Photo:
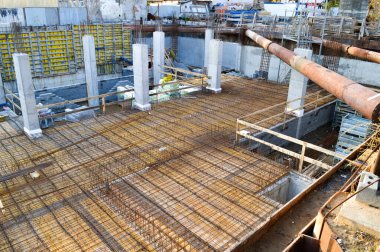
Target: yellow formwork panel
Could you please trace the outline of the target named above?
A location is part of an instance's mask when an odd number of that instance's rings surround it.
[[[116,63],[119,58],[123,56],[131,59],[131,31],[123,28],[122,24],[105,24],[103,25],[80,25],[72,26],[67,30],[40,31],[26,32],[18,34],[8,34],[4,33],[0,34],[0,55],[3,66],[2,73],[6,81],[10,81],[15,79],[14,71],[13,67],[12,54],[17,51],[28,53],[30,55],[32,74],[40,77],[47,76],[51,76],[76,72],[78,68],[83,67],[82,36],[86,35],[90,35],[94,36],[95,42],[97,65],[107,65],[101,69],[113,71],[108,65],[112,64]]]

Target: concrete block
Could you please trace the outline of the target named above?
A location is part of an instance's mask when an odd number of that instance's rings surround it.
[[[42,131],[40,128],[37,109],[36,108],[36,102],[33,84],[32,79],[31,71],[28,54],[16,53],[13,56],[14,65],[15,69],[17,86],[19,94],[21,108],[24,126],[24,131],[31,139],[37,138],[42,136]]]
[[[144,44],[133,44],[133,66],[134,80],[135,102],[135,107],[140,110],[144,111],[152,109],[149,101],[149,90],[148,55],[148,45]]]
[[[369,206],[358,201],[353,197],[345,202],[342,206],[338,215],[336,219],[337,223],[341,225],[346,225],[352,227],[353,230],[359,230],[367,233],[372,235],[376,237],[380,237],[380,209]]]
[[[376,182],[356,195],[355,198],[357,201],[367,205],[375,207],[380,208],[380,201],[379,182]],[[360,176],[360,179],[358,184],[357,191],[361,190],[362,189],[377,180],[379,177],[375,175],[372,173],[363,171]]]

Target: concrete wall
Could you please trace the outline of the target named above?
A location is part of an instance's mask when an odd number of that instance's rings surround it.
[[[77,25],[88,22],[87,21],[87,12],[86,8],[64,8],[62,7],[58,9],[59,11],[59,21],[60,25],[73,24]]]
[[[244,75],[252,77],[259,69],[260,65],[261,57],[263,50],[262,48],[249,46],[243,46],[242,48],[241,63],[241,71]]]
[[[182,63],[189,65],[200,67],[203,67],[204,57],[204,38],[182,37],[178,37],[178,60]],[[240,58],[239,52],[237,48],[238,44],[230,42],[223,42],[223,46],[222,67],[224,68],[231,69],[235,69],[239,63],[237,61],[238,58]]]
[[[313,183],[313,179],[312,179],[292,170],[289,175],[279,180],[275,183],[263,190],[262,194],[266,197],[268,197],[273,200],[282,204],[285,204],[307,188],[307,187]]]
[[[144,38],[143,39],[143,44],[147,44],[150,49],[154,48],[153,47],[153,38],[151,37],[146,37]],[[167,49],[172,47],[172,38],[166,34],[165,35],[165,48]]]
[[[240,60],[241,51],[238,50],[239,43],[223,42],[223,49],[222,66],[228,68],[232,69],[236,69],[238,64],[237,60]]]
[[[15,8],[34,7],[58,7],[58,0],[1,0],[0,3],[0,8]]]
[[[284,204],[287,202],[289,189],[290,183],[290,176],[288,176],[281,179],[274,184],[269,187],[265,190],[264,196],[267,197],[268,197],[273,200],[282,204]]]
[[[379,65],[375,63],[346,58],[340,58],[338,72],[348,78],[363,84],[376,86],[380,86],[380,76]],[[185,64],[201,67],[203,66],[204,48],[204,39],[191,37],[179,37],[178,40],[178,57],[179,61]],[[242,46],[241,50],[240,65],[240,72],[244,75],[250,77],[254,77],[257,71],[259,71],[261,58],[263,49],[259,47],[247,46]],[[223,68],[234,69],[236,65],[237,43],[225,42],[223,44],[223,60],[222,64]],[[280,64],[280,59],[273,55],[272,54],[268,72],[268,79],[271,81],[277,81],[278,77],[281,80],[289,67],[283,63]],[[316,56],[314,56],[312,60],[316,61]]]
[[[204,39],[199,38],[187,37],[178,37],[178,60],[182,63],[189,65],[200,67],[203,67],[204,57]]]
[[[290,201],[292,199],[307,188],[307,187],[313,183],[313,180],[301,174],[295,172],[291,172],[289,177],[290,181],[288,189],[287,200],[288,201]]]
[[[67,86],[79,85],[80,84],[85,83],[85,75],[83,67],[82,69],[79,69],[77,73],[73,74],[60,75],[58,76],[43,78],[33,78],[33,84],[35,88],[35,90],[43,90],[53,88],[59,88]],[[122,77],[121,74],[111,74],[109,75],[102,75],[98,76],[98,81],[100,81],[110,79],[118,78]],[[13,90],[16,92],[15,90],[15,86],[14,82],[6,82],[8,83],[4,83],[4,84],[8,89]]]
[[[25,8],[25,12],[26,24],[28,25],[37,26],[41,26],[58,25],[59,23],[58,13],[58,9],[56,8]]]
[[[380,86],[380,68],[379,64],[352,59],[344,58],[340,58],[338,72],[339,73],[350,79],[360,83],[377,86]]]
[[[294,118],[286,122],[286,126],[284,129],[283,124],[280,124],[271,128],[274,131],[279,132],[288,136],[296,138],[300,138],[322,126],[332,121],[335,107],[335,101],[324,105],[321,107],[311,111],[305,113],[304,116],[298,118]],[[256,136],[266,141],[274,144],[278,146],[283,146],[289,143],[289,142],[266,133],[260,133]],[[252,145],[252,148],[257,148],[257,151],[265,155],[269,153],[272,149],[266,145],[255,143],[257,144]]]
[[[38,96],[44,93],[53,93],[67,100],[71,100],[76,99],[83,98],[87,96],[86,85],[85,83],[79,83],[71,85],[57,88],[50,88],[38,90],[35,92],[37,97]],[[113,87],[120,81],[128,80],[131,83],[133,83],[133,76],[119,76],[121,77],[114,78],[110,78],[98,81],[99,93],[99,94],[103,94],[109,92],[112,87]],[[114,98],[116,99],[116,94]]]

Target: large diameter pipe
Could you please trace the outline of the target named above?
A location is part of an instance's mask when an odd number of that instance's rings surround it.
[[[250,30],[246,30],[246,35],[262,47],[270,52],[292,67],[293,68],[307,77],[318,85],[349,105],[365,117],[375,122],[379,122],[380,102],[380,94],[349,79],[317,64],[312,61],[308,60],[297,55],[293,52],[269,40]]]
[[[323,40],[323,46],[329,48],[334,49],[338,49],[343,52],[349,54],[349,55],[357,57],[361,59],[373,62],[378,63],[380,64],[380,53],[360,48],[345,44],[340,43],[335,41]]]

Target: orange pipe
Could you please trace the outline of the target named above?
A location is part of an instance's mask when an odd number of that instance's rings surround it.
[[[360,48],[345,44],[340,43],[335,41],[323,40],[323,46],[333,49],[339,48],[341,51],[348,54],[359,58],[365,60],[373,62],[378,63],[380,64],[380,53]]]
[[[307,77],[315,83],[349,105],[365,117],[375,122],[379,122],[380,108],[380,95],[372,90],[357,83],[314,62],[301,57],[297,55],[293,52],[269,40],[250,30],[246,30],[245,34],[259,45],[273,54],[289,65],[293,68]]]

